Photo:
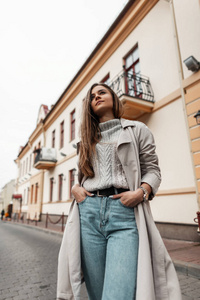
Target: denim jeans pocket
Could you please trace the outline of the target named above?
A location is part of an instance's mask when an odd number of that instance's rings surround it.
[[[122,203],[120,197],[119,200],[118,200],[120,204],[124,207],[128,209],[133,209],[133,207],[129,207]]]
[[[78,205],[80,205],[84,203],[88,197],[88,195],[80,202],[78,202]]]

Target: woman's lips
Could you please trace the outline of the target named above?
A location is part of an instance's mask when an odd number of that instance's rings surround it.
[[[104,102],[105,101],[98,101],[96,104],[96,106]]]

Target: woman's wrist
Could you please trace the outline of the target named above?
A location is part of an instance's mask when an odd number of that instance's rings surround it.
[[[151,186],[150,185],[146,183],[142,183],[140,187],[138,188],[141,189],[143,192],[143,201],[148,201],[149,199],[149,195],[151,194],[152,190]]]
[[[73,191],[77,191],[75,190],[80,187],[80,184],[76,183],[78,184],[73,185],[71,190],[73,194]]]

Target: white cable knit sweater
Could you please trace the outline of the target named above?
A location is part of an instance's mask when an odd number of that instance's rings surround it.
[[[112,186],[117,188],[121,188],[128,189],[128,184],[122,166],[117,155],[117,143],[119,135],[122,129],[121,124],[119,119],[115,119],[99,124],[102,137],[100,141],[96,146],[96,154],[93,158],[92,161],[95,177],[86,179],[83,185],[86,190],[91,191],[108,188]]]

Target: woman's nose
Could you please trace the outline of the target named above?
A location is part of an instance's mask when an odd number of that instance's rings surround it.
[[[100,97],[101,96],[97,94],[95,97],[96,102]]]

